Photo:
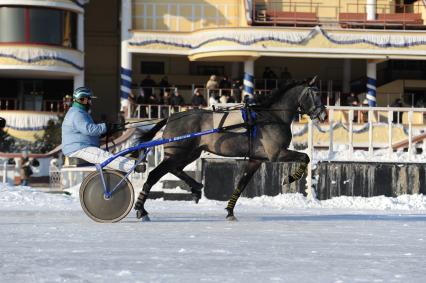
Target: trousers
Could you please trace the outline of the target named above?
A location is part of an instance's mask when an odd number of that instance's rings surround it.
[[[90,163],[99,164],[103,162],[114,155],[104,150],[97,147],[87,147],[70,154],[69,157],[74,157],[82,159]],[[106,166],[107,168],[116,170],[124,172],[128,172],[135,165],[135,161],[124,157],[118,157]]]

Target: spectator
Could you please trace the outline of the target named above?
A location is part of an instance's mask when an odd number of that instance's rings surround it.
[[[241,80],[239,79],[235,79],[232,86],[233,92],[233,97],[234,101],[239,102],[243,101],[241,95],[242,97],[243,84]]]
[[[174,112],[178,112],[179,111],[179,107],[177,106],[181,106],[185,105],[184,99],[183,98],[177,90],[177,88],[171,98],[171,104],[173,107]]]
[[[217,96],[214,95],[214,93],[211,93],[209,99],[209,106],[210,106],[214,105],[219,104],[219,100]]]
[[[368,110],[362,110],[362,112],[361,110],[359,116],[360,118],[360,122],[363,123],[369,122],[368,121]],[[362,103],[362,107],[369,107],[368,102],[367,98],[366,100],[365,98]]]
[[[216,75],[212,75],[206,85],[206,88],[209,96],[215,95],[214,96],[218,98],[218,93],[217,89],[219,88],[219,83],[218,83]]]
[[[22,186],[29,186],[29,181],[30,177],[33,173],[33,170],[32,172],[30,161],[27,154],[25,153],[24,153],[21,159],[21,167],[20,171],[21,183]]]
[[[205,106],[206,104],[205,100],[203,96],[197,87],[194,91],[194,94],[192,98],[192,105],[198,108],[198,107]]]
[[[228,77],[229,76],[224,76],[222,80],[220,81],[219,86],[219,87],[222,91],[221,95],[228,94],[232,93],[231,92],[230,89],[232,88],[232,84]]]
[[[141,88],[139,92],[136,93],[135,100],[137,104],[147,104],[147,97],[145,92],[143,88]]]
[[[166,89],[164,92],[164,94],[160,99],[160,104],[166,105],[161,107],[161,113],[162,117],[166,118],[169,117],[170,113],[169,109],[169,105],[171,105],[171,102],[170,89]]]
[[[165,76],[160,80],[159,84],[160,90],[160,101],[161,99],[161,98],[164,94],[165,91],[170,89],[168,88],[171,86],[168,81],[168,77],[166,76]]]
[[[403,112],[393,111],[393,123],[401,123],[402,119]],[[390,106],[392,107],[399,108],[403,107],[403,103],[401,99],[399,98],[397,98]]]
[[[346,105],[349,106],[357,107],[360,106],[359,103],[359,99],[357,95],[353,92],[351,92],[349,96],[346,99]],[[354,111],[353,115],[353,122],[359,121],[358,120],[358,111]]]
[[[66,113],[68,111],[72,104],[72,97],[69,95],[65,95],[64,99],[63,97],[63,102],[64,112]]]
[[[351,92],[349,96],[348,96],[346,101],[348,106],[352,106],[356,107],[359,106],[359,99],[357,95],[353,92]]]
[[[150,75],[147,75],[145,79],[141,81],[141,87],[144,93],[145,97],[150,97],[153,93],[153,89],[156,85],[155,81],[151,79]]]
[[[229,95],[225,94],[224,94],[220,96],[219,101],[221,104],[225,104],[228,103],[228,99]]]
[[[263,79],[277,79],[277,77],[275,73],[269,68],[271,67],[265,67],[265,69],[263,73]]]
[[[206,89],[210,90],[214,90],[219,88],[219,83],[218,83],[216,75],[212,75],[208,81],[206,85]]]
[[[269,67],[265,67],[265,69],[263,73],[263,78],[265,82],[265,89],[272,89],[276,87],[276,84],[277,76]]]
[[[170,89],[169,89],[165,91],[163,97],[160,98],[160,104],[169,105],[171,105],[171,94]]]
[[[290,80],[292,79],[292,75],[291,74],[288,70],[287,67],[284,67],[284,70],[281,74],[281,79],[284,80]]]

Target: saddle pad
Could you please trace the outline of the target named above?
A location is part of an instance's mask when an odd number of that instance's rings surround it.
[[[216,128],[227,126],[229,126],[237,124],[244,123],[244,121],[240,110],[233,110],[235,111],[219,112],[213,112],[213,127]],[[245,133],[246,129],[242,127],[230,130],[227,132],[241,133]]]

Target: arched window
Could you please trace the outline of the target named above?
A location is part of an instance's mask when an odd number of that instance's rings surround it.
[[[71,48],[76,48],[76,36],[77,16],[74,12],[55,9],[32,7],[8,7],[2,6],[0,9],[0,43],[14,43],[37,44],[56,45]]]

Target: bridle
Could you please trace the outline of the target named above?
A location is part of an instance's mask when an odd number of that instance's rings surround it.
[[[325,111],[325,106],[321,105],[317,105],[315,102],[315,97],[314,99],[315,93],[314,88],[310,86],[306,86],[303,90],[301,95],[299,96],[298,103],[300,110],[298,110],[298,113],[303,115],[304,114],[308,115],[313,120],[323,118],[320,116],[324,115]],[[303,109],[302,105],[302,101],[304,101],[305,100],[307,95],[310,95],[310,99],[312,99],[313,103],[311,107],[308,109]]]

